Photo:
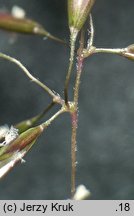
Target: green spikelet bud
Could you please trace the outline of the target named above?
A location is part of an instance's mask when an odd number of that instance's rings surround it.
[[[70,31],[72,32],[76,31],[74,32],[81,30],[81,29],[85,22],[88,16],[95,1],[96,0],[68,0],[68,13],[69,23]]]

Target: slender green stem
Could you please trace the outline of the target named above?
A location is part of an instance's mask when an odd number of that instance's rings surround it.
[[[53,91],[40,81],[32,75],[22,63],[16,59],[8,55],[1,53],[0,52],[0,57],[14,63],[19,66],[22,70],[30,79],[30,80],[34,82],[46,91],[53,99],[57,98],[57,96],[54,92],[53,94]]]
[[[74,61],[75,45],[77,34],[78,33],[73,31],[70,36],[70,45],[71,45],[70,49],[70,53],[69,66],[67,73],[65,83],[64,92],[65,102],[67,106],[68,104],[68,88],[71,75],[72,71],[72,69]]]

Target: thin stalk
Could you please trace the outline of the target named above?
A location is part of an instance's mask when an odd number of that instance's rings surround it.
[[[43,129],[49,126],[58,116],[67,111],[65,107],[62,107],[59,111],[55,113],[52,117],[40,125],[43,127]]]
[[[124,51],[124,49],[122,48],[96,48],[94,52],[95,53],[106,53],[117,54],[121,55]]]
[[[15,128],[19,129],[19,132],[20,134],[36,124],[39,120],[43,118],[44,116],[55,104],[56,103],[52,102],[44,109],[44,111],[37,115],[29,119],[25,120],[21,122],[20,122],[14,126]]]
[[[78,32],[75,32],[73,31],[70,36],[70,53],[69,66],[66,77],[64,90],[65,104],[68,105],[68,88],[71,75],[72,71],[73,64],[74,62],[75,46],[76,39],[77,35]]]
[[[23,64],[18,60],[8,55],[1,53],[0,52],[0,57],[14,63],[19,66],[22,70],[30,79],[30,80],[34,82],[46,91],[53,99],[57,98],[57,96],[54,92],[53,94],[53,91],[44,84],[41,82],[31,74]]]
[[[82,55],[81,56],[82,52],[78,57],[77,64],[77,72],[75,84],[74,93],[74,101],[76,105],[77,107],[78,105],[78,101],[79,93],[80,81],[83,65],[83,61],[84,59]]]
[[[66,45],[67,43],[63,40],[55,36],[54,36],[46,31],[44,29],[41,33],[41,35],[49,38],[50,39],[63,44]]]
[[[94,37],[94,28],[92,16],[90,13],[90,31],[88,31],[90,35],[90,36],[87,42],[87,49],[88,51],[91,47],[92,45],[93,47]]]
[[[38,121],[43,118],[48,111],[56,104],[52,101],[44,110],[37,118],[35,117],[37,120]]]
[[[83,64],[83,57],[82,53],[84,45],[84,33],[82,29],[80,41],[80,46],[78,54],[77,63],[77,71],[75,84],[74,93],[74,107],[71,113],[72,129],[71,147],[71,159],[72,163],[71,178],[71,191],[72,199],[74,195],[76,190],[76,160],[77,162],[76,158],[77,144],[76,139],[77,135],[78,119],[78,100],[79,92],[80,80]]]
[[[88,49],[84,49],[83,52],[84,58],[86,58],[92,55],[93,54],[98,53],[102,53],[115,54],[120,55],[126,57],[125,55],[126,49],[127,48],[97,48],[93,46],[89,47]]]

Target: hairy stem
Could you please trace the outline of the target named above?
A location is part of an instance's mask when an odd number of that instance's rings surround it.
[[[72,130],[71,147],[71,157],[72,163],[71,180],[71,191],[72,199],[76,190],[76,165],[77,161],[76,159],[77,143],[76,139],[77,135],[78,119],[78,104],[79,90],[81,74],[83,65],[83,55],[82,55],[84,44],[84,33],[82,30],[81,34],[80,43],[80,47],[78,52],[77,65],[77,71],[75,83],[74,92],[74,106],[71,113],[72,126]]]
[[[71,164],[72,162],[71,169],[71,197],[73,198],[74,195],[76,190],[76,158],[77,144],[76,146],[77,142],[76,144],[77,128],[78,118],[77,111],[76,111],[72,113],[71,114],[72,130],[71,145]]]
[[[77,107],[78,105],[78,101],[79,93],[80,81],[83,65],[83,60],[84,60],[82,56],[83,55],[79,55],[78,57],[77,64],[77,74],[75,83],[74,94],[74,101],[76,105]]]
[[[67,73],[65,83],[64,92],[65,102],[67,106],[68,104],[68,88],[71,75],[72,71],[73,64],[74,60],[75,46],[76,39],[77,35],[77,31],[76,33],[74,32],[72,32],[70,38],[70,43],[71,47],[70,48],[70,52],[69,67]]]

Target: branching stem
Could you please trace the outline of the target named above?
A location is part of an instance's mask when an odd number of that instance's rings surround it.
[[[59,96],[56,95],[53,91],[40,81],[32,75],[22,63],[18,60],[8,55],[4,54],[0,52],[0,58],[2,58],[14,63],[19,66],[22,70],[30,79],[30,80],[34,82],[42,88],[53,98],[54,102],[60,103],[61,101],[60,99],[59,101]]]

